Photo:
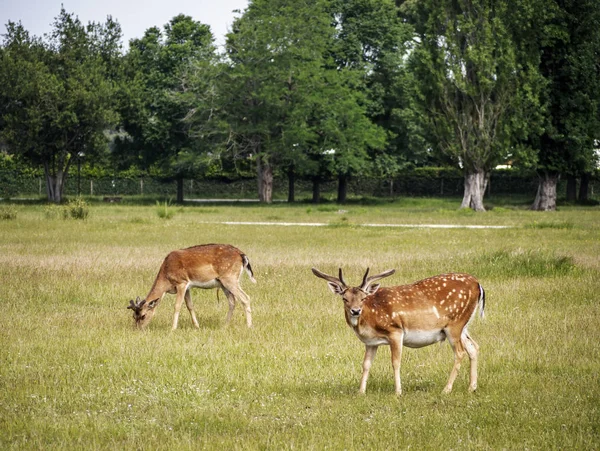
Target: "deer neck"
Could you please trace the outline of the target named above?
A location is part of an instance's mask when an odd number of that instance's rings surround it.
[[[165,293],[172,292],[173,288],[171,284],[164,278],[159,274],[154,283],[151,289],[145,299],[148,301],[151,301],[157,299],[161,300]]]

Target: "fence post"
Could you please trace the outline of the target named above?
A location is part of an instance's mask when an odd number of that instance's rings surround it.
[[[90,196],[93,196],[93,181],[94,180],[90,179]]]
[[[144,186],[143,177],[141,177],[140,180],[140,194],[143,195],[144,193]]]

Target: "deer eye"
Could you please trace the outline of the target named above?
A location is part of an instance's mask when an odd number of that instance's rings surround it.
[[[348,304],[347,303],[350,301],[348,299],[344,298],[342,298],[344,303]]]

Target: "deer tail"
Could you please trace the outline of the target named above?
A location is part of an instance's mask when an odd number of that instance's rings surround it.
[[[242,258],[243,266],[250,279],[253,283],[257,283],[252,270],[249,259],[248,258],[245,254],[242,254]]]
[[[479,284],[480,295],[479,300],[479,305],[480,317],[483,319],[485,315],[484,313],[485,305],[485,291],[483,287]]]

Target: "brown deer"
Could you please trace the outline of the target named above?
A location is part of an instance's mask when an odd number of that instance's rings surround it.
[[[131,300],[127,308],[133,310],[133,316],[138,327],[143,328],[148,325],[165,293],[177,294],[172,329],[177,328],[180,311],[184,298],[195,328],[200,328],[194,311],[189,288],[198,288],[209,289],[213,288],[222,289],[229,301],[229,309],[226,318],[226,325],[230,322],[237,299],[242,303],[245,310],[247,326],[252,327],[250,300],[247,294],[241,288],[238,282],[244,269],[252,282],[256,283],[248,257],[238,249],[230,245],[224,244],[206,244],[173,251],[167,255],[162,264],[158,274],[150,291],[143,301],[138,296],[136,301]]]
[[[477,387],[477,361],[479,347],[467,332],[467,325],[474,316],[479,305],[481,318],[484,316],[485,298],[484,289],[473,276],[466,274],[447,274],[434,276],[408,285],[389,287],[381,287],[373,282],[394,274],[394,269],[370,277],[368,268],[359,287],[348,287],[343,279],[341,267],[339,271],[339,278],[329,276],[312,267],[313,272],[317,277],[327,280],[330,290],[343,297],[346,321],[366,347],[359,393],[365,393],[370,368],[378,347],[382,345],[390,345],[396,395],[401,395],[400,366],[403,346],[418,348],[442,341],[447,338],[454,352],[455,360],[449,379],[444,389],[444,393],[450,393],[466,351],[470,361],[470,381],[469,390],[474,391]]]

